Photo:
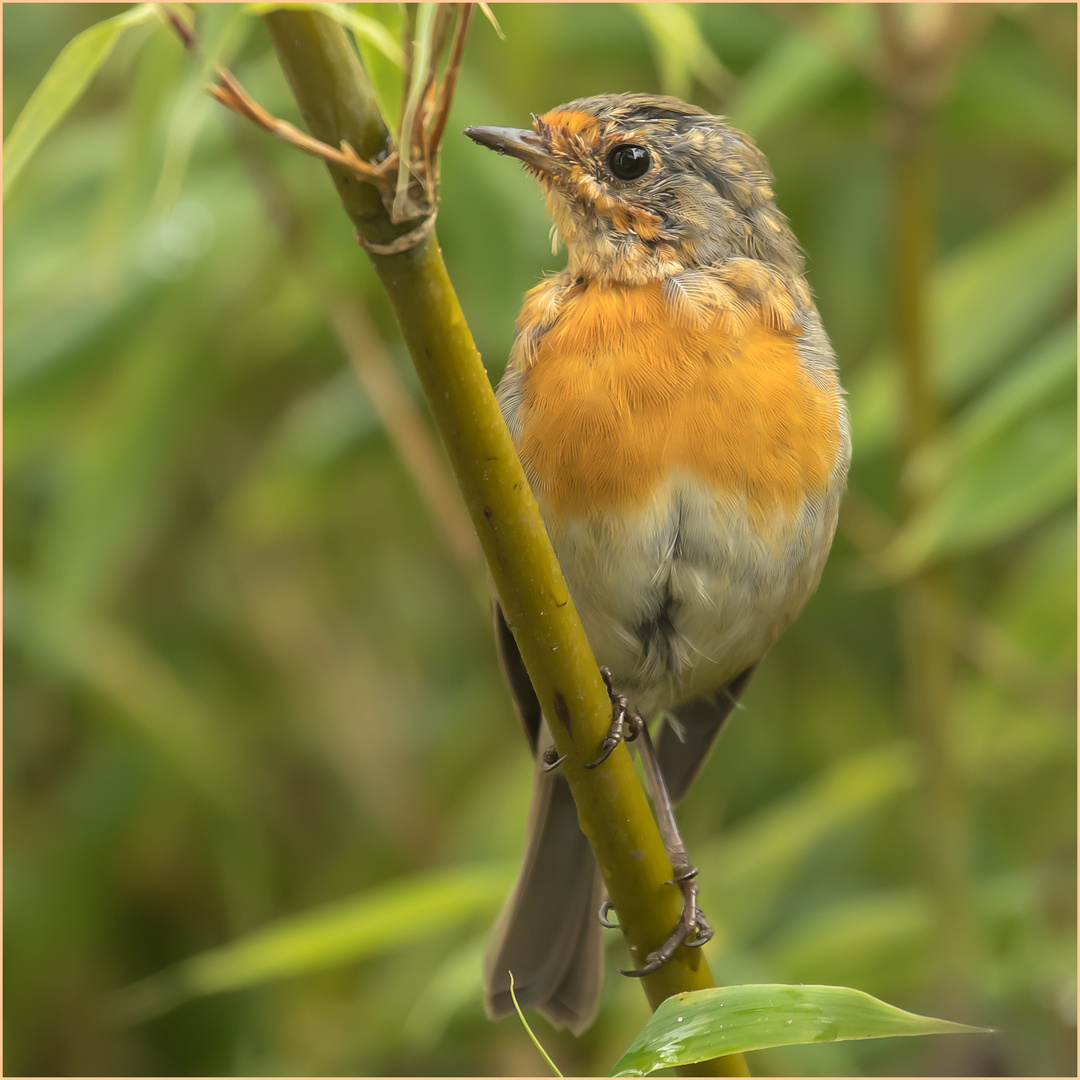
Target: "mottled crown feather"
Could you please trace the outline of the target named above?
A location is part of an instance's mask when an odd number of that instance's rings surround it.
[[[693,105],[675,97],[640,93],[598,95],[577,99],[559,107],[559,111],[578,111],[591,114],[617,124],[624,123],[636,124],[652,121],[670,121],[674,123],[692,122],[694,118],[711,118],[709,113],[699,106]]]

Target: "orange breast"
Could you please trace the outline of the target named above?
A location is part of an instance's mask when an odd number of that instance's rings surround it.
[[[776,509],[795,510],[806,494],[824,490],[835,462],[840,441],[838,389],[817,384],[799,361],[795,334],[771,329],[758,319],[718,320],[705,328],[672,312],[659,283],[632,287],[586,285],[566,301],[555,323],[542,340],[524,378],[519,452],[546,505],[558,517],[637,506],[674,470],[711,485],[720,493],[744,496],[752,513],[763,516]]]

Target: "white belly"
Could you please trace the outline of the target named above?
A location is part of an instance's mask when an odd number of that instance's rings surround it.
[[[761,658],[800,611],[818,583],[835,528],[840,485],[817,500],[807,500],[795,515],[779,512],[756,530],[740,498],[719,498],[692,479],[674,477],[658,490],[650,503],[634,515],[599,515],[554,521],[539,503],[578,611],[598,662],[611,668],[615,684],[646,717],[712,692]]]

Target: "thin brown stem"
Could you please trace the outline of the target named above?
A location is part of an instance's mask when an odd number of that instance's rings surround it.
[[[439,526],[457,562],[466,568],[481,565],[482,555],[478,541],[442,452],[403,384],[368,314],[359,304],[335,300],[328,305],[330,321],[352,367],[372,402],[399,456],[407,468]]]
[[[473,4],[459,4],[458,9],[458,19],[443,82],[436,103],[436,111],[432,123],[428,140],[431,155],[434,160],[439,152],[446,127],[460,69],[473,12]]]
[[[349,170],[365,181],[374,184],[382,184],[392,167],[386,161],[374,167],[362,160],[348,142],[343,140],[339,150],[304,133],[288,122],[275,118],[250,97],[235,77],[225,69],[218,69],[219,84],[207,88],[210,95],[226,107],[282,141],[307,154]]]
[[[429,163],[429,148],[425,135],[429,120],[438,70],[438,61],[444,49],[450,26],[454,18],[454,13],[449,4],[440,4],[436,12],[432,35],[428,66],[414,121],[412,136],[414,145],[421,147],[426,167]]]

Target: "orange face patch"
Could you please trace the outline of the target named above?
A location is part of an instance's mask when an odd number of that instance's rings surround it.
[[[631,200],[619,198],[605,190],[592,173],[589,166],[575,161],[586,147],[597,148],[602,147],[602,121],[586,112],[555,110],[541,116],[535,128],[545,134],[554,151],[567,155],[571,160],[568,171],[570,191],[584,204],[590,207],[601,217],[609,221],[618,233],[632,231],[643,240],[654,240],[659,236],[662,217]]]
[[[567,298],[557,321],[538,346],[524,378],[519,452],[543,499],[557,517],[639,506],[674,471],[713,487],[721,495],[743,496],[752,515],[760,519],[779,509],[793,513],[807,495],[823,492],[837,459],[840,439],[838,394],[821,389],[801,366],[795,336],[753,317],[735,328],[719,319],[706,331],[673,313],[659,283],[640,286],[584,287]]]
[[[592,136],[598,133],[601,123],[596,117],[584,112],[553,110],[540,117],[541,124],[549,129],[552,134],[561,132],[567,136]]]

